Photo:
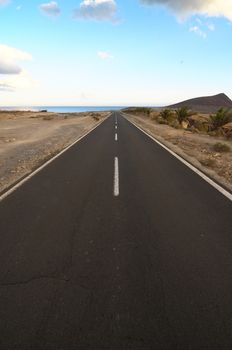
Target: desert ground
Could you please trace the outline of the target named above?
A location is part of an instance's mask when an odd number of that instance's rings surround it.
[[[23,177],[38,167],[54,155],[76,140],[108,116],[109,112],[71,113],[64,114],[23,111],[0,111],[0,193],[4,191]]]
[[[219,132],[216,134],[198,130],[194,126],[192,129],[188,128],[177,128],[176,125],[172,126],[163,124],[163,122],[160,117],[160,109],[148,115],[145,113],[139,113],[135,114],[132,110],[123,115],[129,120],[133,122],[165,145],[190,163],[213,179],[218,183],[228,190],[232,192],[232,137],[227,137]],[[202,126],[202,122],[209,120],[209,114],[198,114],[192,117],[196,122]],[[232,127],[232,123],[229,123],[226,131],[231,133]]]
[[[70,144],[76,140],[108,116],[110,112],[101,112],[69,113],[65,114],[22,111],[0,111],[0,193],[5,191],[25,176]],[[145,113],[136,113],[132,110],[123,114],[129,120],[130,120],[155,137],[169,148],[175,152],[229,190],[232,191],[232,138],[225,137],[225,135],[208,133],[203,130],[179,128],[164,124],[160,115],[160,110],[153,111],[149,116]],[[209,114],[202,114],[195,117],[193,115],[193,120],[202,126],[209,118]],[[225,151],[216,148],[218,143],[228,147]]]

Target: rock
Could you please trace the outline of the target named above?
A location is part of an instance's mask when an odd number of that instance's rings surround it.
[[[189,126],[189,122],[187,121],[182,121],[181,125],[183,129],[187,129]]]
[[[188,118],[190,126],[190,127],[194,127],[196,129],[200,131],[205,132],[209,131],[210,125],[210,119],[208,115],[193,115]]]
[[[222,127],[223,133],[228,137],[232,137],[232,122],[231,122],[229,123],[228,123]]]

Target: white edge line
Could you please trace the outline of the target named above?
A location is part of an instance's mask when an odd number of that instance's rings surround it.
[[[232,201],[232,194],[230,193],[218,184],[211,179],[206,175],[194,166],[180,156],[178,155],[163,144],[140,127],[135,124],[135,123],[131,121],[126,118],[128,121],[154,141],[167,151],[184,164],[208,183],[218,191],[226,197],[231,201]]]
[[[20,181],[15,185],[0,196],[0,202],[2,201],[15,191],[20,187],[43,169],[52,162],[59,157],[69,149],[72,147],[93,131],[105,121],[108,117],[104,119],[99,123],[80,137],[61,151],[52,158],[47,161],[42,165],[35,170]]]
[[[117,197],[119,196],[119,166],[118,157],[115,157],[114,160],[114,196]]]

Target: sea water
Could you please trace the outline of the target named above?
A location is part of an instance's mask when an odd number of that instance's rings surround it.
[[[90,111],[91,112],[104,111],[115,110],[119,110],[123,108],[126,108],[126,106],[22,106],[17,106],[11,107],[7,106],[5,107],[0,107],[0,110],[27,110],[34,111],[47,110],[48,112],[65,113],[69,113],[86,112]]]

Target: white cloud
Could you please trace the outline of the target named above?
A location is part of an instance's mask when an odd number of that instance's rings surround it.
[[[12,75],[7,77],[1,82],[0,83],[3,83],[9,86],[13,89],[29,89],[38,85],[36,81],[33,80],[28,73],[24,70],[22,70],[21,73],[15,76]]]
[[[35,83],[28,74],[22,67],[18,65],[18,61],[27,61],[32,59],[32,56],[28,53],[22,50],[5,45],[0,44],[0,76],[4,76],[4,79],[0,79],[0,91],[12,91],[18,88],[27,88],[34,87]]]
[[[21,68],[16,64],[14,63],[10,63],[6,62],[0,58],[0,74],[19,74],[21,72]]]
[[[58,2],[52,1],[51,2],[42,4],[40,6],[40,10],[47,15],[53,17],[55,17],[61,14],[59,13],[61,12],[59,7],[57,3]]]
[[[0,91],[6,92],[10,92],[14,91],[14,88],[8,84],[4,83],[1,83],[0,81]]]
[[[182,18],[196,14],[204,15],[210,17],[225,17],[232,21],[232,1],[230,0],[172,0],[140,0],[141,3],[149,5],[161,5],[166,6],[172,10],[181,18]]]
[[[112,59],[113,59],[113,57],[110,53],[103,51],[98,51],[97,55],[99,55],[97,56],[103,60]]]
[[[29,90],[38,86],[38,82],[37,82],[31,78],[29,74],[24,70],[19,74],[17,75],[11,75],[5,76],[5,78],[4,79],[0,79],[0,91],[6,91],[11,92],[16,90],[29,89]]]
[[[207,36],[207,34],[198,26],[192,26],[194,27],[190,27],[189,31],[192,32],[193,32],[202,37],[202,38],[206,38]]]
[[[115,17],[117,9],[116,1],[112,0],[83,0],[80,5],[75,11],[74,9],[74,18],[79,19],[91,20],[104,21],[115,21]]]
[[[32,56],[28,53],[24,51],[14,48],[10,47],[6,45],[1,45],[0,43],[0,74],[19,74],[22,70],[20,66],[19,66],[17,62],[20,61],[24,61],[31,60]]]
[[[205,39],[209,33],[215,30],[215,27],[213,23],[197,18],[195,20],[196,24],[193,24],[189,29],[190,32],[192,32]]]

